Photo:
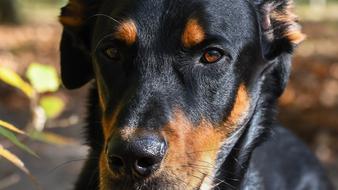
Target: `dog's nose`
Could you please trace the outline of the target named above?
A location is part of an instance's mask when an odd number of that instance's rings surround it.
[[[167,147],[165,140],[161,139],[162,138],[151,136],[153,137],[148,137],[140,138],[133,140],[129,142],[118,140],[112,140],[108,148],[108,158],[110,169],[115,173],[121,175],[135,175],[139,177],[147,177],[159,169],[162,160],[163,160]]]

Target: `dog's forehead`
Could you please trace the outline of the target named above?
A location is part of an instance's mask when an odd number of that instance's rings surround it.
[[[238,34],[238,31],[244,32],[243,27],[248,26],[248,15],[249,11],[248,1],[244,0],[155,0],[144,0],[140,1],[136,0],[116,1],[106,0],[101,9],[102,13],[107,14],[119,21],[132,21],[136,27],[139,37],[143,37],[147,40],[155,36],[159,33],[163,34],[164,33],[166,37],[180,37],[184,27],[194,19],[201,29],[220,33],[221,29],[225,35],[225,33],[232,35]],[[122,24],[120,22],[112,22],[107,20],[108,19],[100,18],[105,20],[105,24],[117,26]],[[104,27],[100,30],[109,30],[108,27]],[[175,36],[175,32],[177,32],[177,36]]]

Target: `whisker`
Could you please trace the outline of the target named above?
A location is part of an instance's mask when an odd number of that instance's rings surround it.
[[[177,176],[173,171],[172,174],[175,178],[176,179],[182,182],[186,185],[187,185],[186,181],[185,181]],[[180,171],[183,171],[181,170],[177,169]]]
[[[196,164],[189,164],[187,165],[182,165],[182,167],[196,167],[202,169],[212,169],[215,167],[202,165]]]
[[[95,14],[87,18],[86,21],[87,21],[93,18],[102,16],[103,17],[107,18],[119,24],[121,24],[121,22],[114,18],[108,15],[100,13],[96,14]]]
[[[87,160],[87,158],[83,158],[79,159],[69,160],[58,165],[47,172],[48,174],[48,175],[65,166],[72,163],[82,161]]]
[[[202,160],[196,160],[194,161],[199,162],[207,164],[211,166],[211,167],[215,167],[215,165],[209,162]]]
[[[199,153],[210,152],[220,150],[218,149],[210,149],[206,150],[201,150],[190,152],[185,153],[187,154],[192,154]]]
[[[100,39],[95,47],[93,52],[96,52],[99,46],[102,42],[104,40],[109,37],[113,36],[113,34],[108,34],[104,36]]]
[[[239,161],[237,158],[233,158],[238,165],[241,169],[244,169],[244,167]]]
[[[188,167],[191,169],[193,170],[191,171],[197,172],[204,175],[206,177],[214,181],[219,182],[215,184],[214,184],[212,188],[216,188],[220,189],[220,188],[216,186],[219,186],[221,184],[225,184],[227,186],[232,189],[236,189],[236,187],[235,187],[229,183],[224,180],[220,179],[216,177],[213,177],[208,175],[204,172],[199,169],[204,169],[200,167],[202,166],[191,164],[188,165],[180,165],[180,166],[185,168]],[[240,180],[236,179],[226,177],[226,179],[228,179],[234,181],[238,181]],[[190,176],[194,177],[198,177],[197,178],[202,180],[201,178],[193,175]],[[193,167],[193,166],[197,166],[198,167]]]
[[[218,187],[218,188],[219,190],[220,188],[218,186],[222,184],[224,184],[228,187],[232,189],[236,189],[236,187],[235,187],[229,183],[224,180],[222,180],[218,178],[214,178],[214,180],[218,180],[220,182],[216,184],[212,187],[212,188]]]

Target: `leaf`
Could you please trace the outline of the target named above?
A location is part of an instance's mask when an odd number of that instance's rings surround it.
[[[6,149],[0,144],[0,156],[5,158],[7,160],[13,164],[17,167],[27,175],[28,175],[38,190],[41,190],[41,188],[39,184],[35,178],[25,166],[23,162],[14,154],[10,152],[10,151]]]
[[[26,75],[33,87],[40,93],[50,92],[54,92],[57,91],[60,85],[60,81],[56,70],[53,66],[46,65],[35,63],[31,63],[27,71]]]
[[[65,145],[74,144],[77,142],[74,139],[66,137],[61,136],[53,133],[45,132],[34,131],[30,133],[31,138],[44,142],[59,145]]]
[[[13,133],[5,128],[0,126],[0,135],[1,135],[6,138],[18,147],[32,155],[36,157],[38,157],[38,155],[33,151],[25,145],[18,140],[14,133]]]
[[[33,98],[35,95],[35,91],[31,85],[26,82],[17,74],[13,71],[9,69],[3,68],[0,67],[0,80],[4,81],[5,83],[21,90],[24,94],[30,98]]]
[[[0,144],[0,156],[4,157],[4,158],[12,163],[21,170],[25,173],[28,174],[30,174],[29,170],[26,168],[24,164],[17,156],[6,149]]]
[[[65,104],[63,100],[59,97],[55,96],[45,96],[40,99],[40,105],[44,110],[46,114],[47,118],[52,119],[50,118],[54,118],[60,115],[60,113],[64,110]]]
[[[1,126],[7,129],[17,133],[20,134],[25,135],[25,132],[17,128],[11,124],[4,121],[0,120],[0,126]]]

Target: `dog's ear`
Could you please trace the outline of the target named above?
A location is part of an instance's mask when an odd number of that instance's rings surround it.
[[[297,21],[297,16],[292,12],[293,6],[293,0],[255,0],[255,2],[258,7],[260,18],[260,23],[262,34],[262,46],[265,59],[269,60],[273,59],[278,56],[282,53],[291,53],[295,47],[305,39],[305,35],[301,32],[301,28]]]
[[[63,26],[63,30],[60,47],[61,59],[61,76],[63,84],[66,88],[71,89],[79,88],[93,78],[93,72],[90,55],[90,41],[92,30],[90,26],[94,19],[90,19],[97,11],[98,4],[98,0],[70,0],[68,4],[61,9],[61,14],[59,18],[60,21]]]

